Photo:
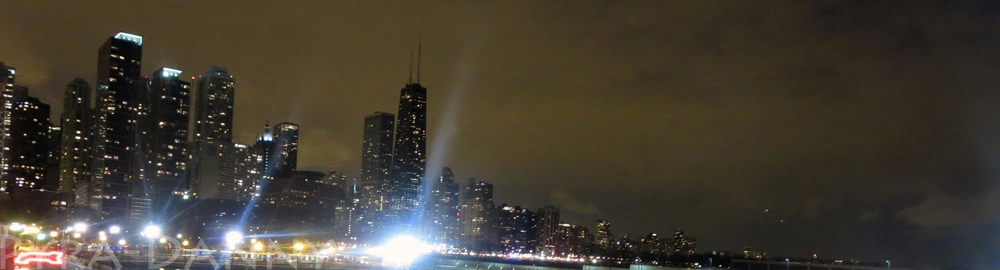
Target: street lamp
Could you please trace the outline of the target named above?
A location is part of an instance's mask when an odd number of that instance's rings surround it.
[[[886,260],[887,265],[887,269],[891,269],[891,262],[890,260]]]
[[[115,225],[114,225],[109,228],[109,233],[114,234],[116,234],[120,233],[121,229],[119,226]]]
[[[118,241],[118,243],[120,246],[124,246],[126,244],[126,240],[122,239]]]
[[[243,237],[241,233],[234,231],[230,232],[228,232],[225,236],[225,240],[228,245],[231,249],[235,249],[236,245],[239,244]]]
[[[162,232],[162,230],[159,226],[153,225],[149,225],[148,227],[147,225],[143,231],[143,234],[150,239],[154,239],[158,237],[159,237]]]
[[[79,223],[75,223],[73,226],[74,231],[82,233],[86,232],[88,226],[85,224],[81,222],[77,222]]]
[[[786,264],[786,270],[788,270],[790,267],[790,259],[786,258],[785,260]]]

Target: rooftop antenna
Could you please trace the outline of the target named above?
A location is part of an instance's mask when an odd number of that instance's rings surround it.
[[[420,62],[421,58],[422,40],[422,32],[421,30],[418,43],[417,62],[417,84],[420,84]]]
[[[411,48],[410,62],[409,67],[409,83],[412,84],[413,82],[413,52]]]

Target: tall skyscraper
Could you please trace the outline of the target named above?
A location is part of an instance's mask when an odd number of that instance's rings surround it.
[[[361,222],[355,226],[359,232],[371,233],[371,226],[367,226],[370,222],[374,222],[376,214],[384,209],[391,175],[393,138],[394,132],[394,115],[386,112],[376,112],[364,117],[362,155],[362,168],[358,191],[360,197],[358,206],[359,218],[353,220]]]
[[[539,220],[539,225],[538,252],[547,256],[552,256],[556,251],[559,240],[558,236],[559,218],[559,209],[553,206],[546,206],[538,210]]]
[[[88,204],[92,208],[99,211],[103,217],[118,218],[130,213],[130,204],[132,200],[132,185],[138,172],[134,159],[139,135],[138,128],[139,91],[144,91],[141,79],[142,36],[122,32],[110,37],[98,50],[97,95],[95,107],[98,113],[94,125],[95,133],[92,150],[93,155],[91,180]]]
[[[206,73],[197,79],[197,97],[195,115],[195,132],[194,137],[195,141],[207,141],[216,140],[232,142],[233,133],[232,133],[235,96],[235,79],[224,67],[212,66]]]
[[[148,107],[148,114],[142,117],[140,121],[142,126],[142,141],[139,150],[146,154],[144,169],[142,174],[147,187],[152,186],[153,190],[150,194],[153,204],[159,207],[167,207],[175,197],[179,200],[188,186],[186,182],[186,176],[188,159],[187,144],[189,118],[190,84],[179,77],[182,71],[170,68],[162,67],[149,76],[149,84],[146,99],[141,103]]]
[[[606,251],[611,249],[613,245],[614,238],[610,230],[611,225],[610,222],[602,220],[597,220],[597,233],[595,237],[595,245],[601,252]]]
[[[426,155],[426,124],[427,110],[426,97],[427,89],[420,85],[418,75],[418,81],[408,83],[400,92],[399,106],[392,168],[392,182],[390,186],[389,207],[393,213],[391,219],[396,219],[390,223],[404,226],[413,226],[418,217],[423,199],[423,183],[425,175]]]
[[[276,166],[276,178],[287,178],[292,176],[296,170],[297,164],[297,159],[299,135],[299,125],[289,122],[283,122],[274,126],[273,134],[274,134],[276,145],[273,153]]]
[[[48,142],[48,136],[51,123],[49,122],[50,106],[33,97],[15,95],[11,101],[12,107],[8,116],[10,131],[9,144],[4,147],[8,149],[7,173],[3,175],[3,180],[7,185],[7,190],[17,187],[36,189],[42,187],[44,183],[49,151]]]
[[[424,220],[424,225],[423,229],[427,232],[430,239],[437,243],[459,244],[462,226],[459,219],[460,203],[459,185],[455,180],[455,176],[450,168],[444,166],[442,175],[434,183],[428,199],[427,211],[428,213]]]
[[[10,154],[8,148],[10,144],[10,126],[9,115],[13,105],[13,93],[15,85],[16,71],[15,67],[7,66],[4,62],[0,62],[0,192],[6,191],[8,184],[5,176],[10,168],[8,161]]]
[[[61,141],[60,175],[59,192],[68,193],[75,192],[78,184],[84,188],[80,191],[86,191],[85,184],[89,182],[91,173],[90,166],[91,155],[90,151],[91,133],[90,122],[91,118],[90,111],[91,87],[85,80],[78,78],[67,85],[64,95],[63,112],[61,119],[62,136]],[[74,198],[78,206],[86,206],[86,192],[81,192]]]
[[[45,178],[43,186],[44,189],[50,191],[58,191],[60,183],[60,173],[61,147],[62,131],[60,126],[55,126],[49,123],[48,138],[47,146],[48,144],[47,162],[45,170]],[[63,192],[67,194],[71,192]]]
[[[262,175],[261,177],[264,182],[275,179],[277,163],[274,157],[274,150],[276,145],[269,125],[265,123],[262,134],[257,137],[254,148],[258,148],[263,157],[263,161],[261,167]]]

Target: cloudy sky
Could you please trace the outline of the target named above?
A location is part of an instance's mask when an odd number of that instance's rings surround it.
[[[495,201],[531,207],[560,206],[565,221],[593,227],[595,219],[611,220],[613,233],[667,234],[679,227],[698,238],[698,250],[739,250],[748,245],[776,254],[881,260],[894,259],[894,264],[920,266],[955,263],[999,267],[994,259],[1000,251],[1000,143],[1000,49],[1000,3],[985,1],[515,1],[175,1],[165,2],[0,0],[0,60],[18,68],[18,81],[60,113],[64,86],[77,77],[95,81],[98,46],[121,30],[144,36],[144,74],[166,65],[196,77],[212,65],[226,66],[237,79],[236,141],[250,144],[265,122],[294,121],[302,126],[299,169],[338,170],[358,177],[363,116],[376,111],[396,112],[399,90],[407,82],[410,53],[422,41],[421,83],[429,89],[430,167],[450,166],[461,180],[470,177],[496,184]]]

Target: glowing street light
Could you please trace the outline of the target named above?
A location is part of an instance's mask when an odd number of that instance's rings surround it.
[[[126,240],[122,239],[118,241],[118,244],[122,246],[124,246],[126,244]]]
[[[303,250],[305,246],[303,245],[305,244],[299,243],[295,243],[293,246],[294,249],[298,251],[299,251]]]
[[[184,240],[182,243],[182,246],[186,246],[189,245],[189,241],[188,240]]]
[[[258,242],[254,244],[253,249],[256,251],[262,251],[264,247],[262,243]]]
[[[107,236],[102,234],[103,235],[99,235],[99,240],[103,242],[106,241],[107,241],[108,237],[107,239]]]
[[[74,231],[84,233],[82,232],[86,232],[88,227],[85,223],[79,222],[77,224],[76,222],[73,226]]]
[[[81,233],[77,233],[79,232],[73,234],[74,239],[75,238],[81,238],[82,234],[81,236]]]
[[[20,231],[24,229],[25,227],[25,225],[15,222],[10,225],[10,230],[13,231]]]
[[[109,228],[109,233],[112,234],[117,234],[121,232],[121,228],[119,226],[115,225],[114,225]]]
[[[151,239],[155,239],[155,238],[159,237],[162,232],[162,230],[159,226],[153,225],[149,225],[143,230],[143,234],[147,237]]]
[[[47,235],[43,233],[39,233],[36,235],[36,239],[39,240],[43,240],[45,239]]]
[[[238,232],[232,231],[233,232],[229,232],[225,235],[225,239],[226,243],[231,247],[229,248],[233,248],[238,244],[239,244],[243,237],[243,235],[242,234]]]
[[[51,231],[49,234],[49,236],[54,238],[58,236],[58,232],[56,231]]]
[[[166,238],[160,238],[159,241],[160,244],[165,244],[167,242]]]

